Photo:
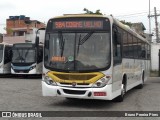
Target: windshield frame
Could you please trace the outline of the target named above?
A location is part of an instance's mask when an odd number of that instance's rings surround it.
[[[44,64],[45,68],[46,68],[53,71],[64,72],[83,72],[81,73],[86,72],[92,72],[103,71],[109,69],[111,65],[111,32],[109,31],[102,30],[98,30],[90,31],[92,30],[85,31],[81,31],[77,30],[79,31],[71,30],[69,31],[60,31],[63,33],[76,33],[74,34],[79,33],[93,33],[91,34],[96,33],[105,33],[107,34],[108,32],[109,38],[109,43],[108,43],[110,47],[109,50],[110,48],[109,55],[108,61],[109,61],[108,65],[102,68],[95,69],[89,70],[75,70],[75,69],[73,70],[59,69],[48,66],[45,61],[45,56],[44,59]],[[46,31],[46,35],[49,34],[59,33],[57,32],[59,31],[52,31],[54,32],[49,32],[47,33]],[[47,48],[45,43],[44,48],[44,57],[46,52],[46,50]],[[76,52],[75,48],[74,51],[75,52]],[[74,52],[74,56],[75,58],[75,54]],[[74,64],[75,67],[75,62]],[[73,60],[75,61],[75,59]],[[46,40],[45,41],[46,43]]]

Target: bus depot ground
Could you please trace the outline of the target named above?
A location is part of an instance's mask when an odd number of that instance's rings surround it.
[[[159,94],[160,88],[160,77],[149,77],[144,86],[143,89],[137,89],[135,88],[127,92],[125,96],[124,101],[120,103],[118,102],[113,101],[95,100],[69,100],[65,98],[57,97],[46,97],[42,96],[41,79],[42,78],[22,77],[8,77],[2,78],[1,76],[0,81],[0,111],[160,111],[160,92]],[[159,120],[155,116],[154,120]],[[148,118],[144,118],[145,120]]]
[[[25,78],[27,77],[8,77],[2,78],[1,76],[0,81],[0,109],[1,111],[12,110],[22,111],[26,110],[30,111],[31,110],[51,111],[58,110],[81,110],[96,110],[117,111],[135,111],[143,111],[143,110],[147,111],[151,110],[152,111],[160,111],[160,92],[159,94],[160,88],[160,77],[149,77],[148,79],[145,83],[143,89],[137,89],[135,88],[127,92],[125,96],[124,100],[122,103],[118,103],[114,101],[92,100],[73,100],[75,101],[68,100],[64,98],[58,97],[46,97],[42,96],[41,80],[42,79],[37,77],[35,78],[31,77]]]

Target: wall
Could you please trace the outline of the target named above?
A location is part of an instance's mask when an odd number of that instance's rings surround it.
[[[16,43],[24,43],[25,41],[25,36],[12,36],[10,37],[5,37],[3,38],[3,42],[11,44]]]
[[[159,55],[160,43],[152,43],[151,46],[151,70],[154,71],[158,71],[159,69]]]

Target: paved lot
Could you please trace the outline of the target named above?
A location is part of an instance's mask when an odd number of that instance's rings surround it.
[[[152,77],[147,80],[143,89],[135,89],[131,90],[126,94],[124,102],[120,103],[118,103],[113,101],[109,101],[87,100],[78,100],[74,101],[65,99],[66,98],[48,97],[43,97],[41,93],[41,79],[25,78],[0,78],[0,111],[160,111],[160,78]],[[113,120],[117,118],[108,118],[107,120],[113,119]],[[134,120],[139,120],[138,118],[134,118]],[[139,118],[145,120],[148,118]],[[65,118],[56,118],[59,119],[67,119]],[[154,118],[154,120],[158,120],[158,118]],[[84,119],[86,118],[81,118]]]

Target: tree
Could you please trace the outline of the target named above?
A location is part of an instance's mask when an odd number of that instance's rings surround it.
[[[12,35],[13,34],[13,30],[10,28],[3,27],[5,28],[2,29],[6,30],[7,34]]]
[[[85,8],[82,10],[86,12],[85,14],[92,14],[103,15],[100,11],[100,9],[99,9],[94,12],[89,10]]]
[[[129,26],[130,28],[132,25],[132,23],[131,22],[127,22],[124,20],[119,21],[122,22],[124,24]]]

